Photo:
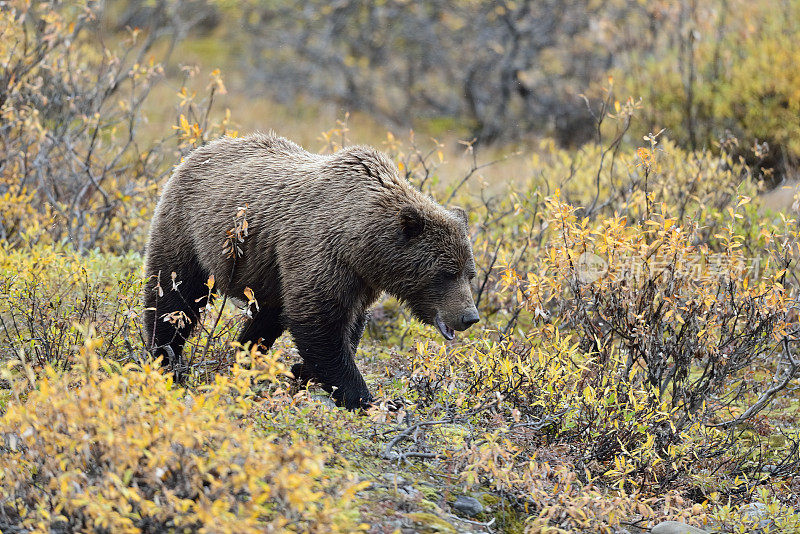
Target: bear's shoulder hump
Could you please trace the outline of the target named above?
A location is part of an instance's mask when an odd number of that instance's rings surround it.
[[[332,155],[330,162],[331,167],[346,174],[356,173],[378,181],[383,186],[400,184],[397,167],[386,154],[372,147],[364,145],[357,145],[345,148]]]

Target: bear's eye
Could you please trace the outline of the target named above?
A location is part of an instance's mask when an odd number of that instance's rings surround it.
[[[458,272],[454,271],[443,271],[441,274],[442,278],[449,281],[456,280],[459,276]]]

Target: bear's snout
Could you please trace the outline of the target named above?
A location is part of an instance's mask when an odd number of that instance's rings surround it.
[[[466,310],[463,314],[461,318],[461,322],[463,327],[462,329],[466,329],[476,323],[480,321],[480,318],[477,310],[475,306],[470,309]]]
[[[432,323],[437,326],[444,337],[448,340],[454,339],[456,331],[464,331],[480,321],[479,313],[474,302],[469,293],[469,287],[465,286],[461,296],[456,292],[450,300],[445,300],[442,305],[436,307],[437,311]]]
[[[446,339],[451,340],[455,338],[455,331],[464,331],[480,320],[479,314],[474,304],[460,311],[453,310],[451,313],[437,313],[435,318],[434,323],[439,329],[442,334]]]

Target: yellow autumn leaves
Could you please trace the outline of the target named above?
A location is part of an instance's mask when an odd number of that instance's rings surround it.
[[[0,421],[6,449],[0,457],[0,498],[20,516],[19,526],[34,531],[47,531],[56,524],[78,531],[140,532],[144,529],[205,531],[239,533],[289,530],[325,532],[358,530],[347,511],[354,492],[362,487],[347,480],[322,475],[327,454],[296,436],[273,436],[256,430],[241,418],[258,407],[249,387],[254,379],[273,380],[283,369],[270,356],[240,353],[233,371],[194,393],[174,386],[171,379],[149,363],[124,365],[98,358],[96,352],[103,342],[88,334],[74,372],[61,373],[48,366],[37,374],[23,372],[25,365],[17,362],[2,373],[17,386]]]

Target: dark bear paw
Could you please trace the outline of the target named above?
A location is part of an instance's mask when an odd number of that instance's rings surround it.
[[[373,398],[368,390],[360,390],[340,388],[337,388],[333,391],[332,396],[337,406],[345,408],[350,411],[370,408],[373,404]]]
[[[406,400],[400,397],[392,399],[383,399],[376,401],[367,389],[357,389],[335,388],[327,384],[322,383],[312,374],[304,363],[296,363],[291,367],[291,372],[301,387],[305,387],[310,381],[315,383],[332,396],[337,406],[346,408],[348,410],[368,409],[375,406],[379,406],[383,404],[386,409],[391,412],[396,412],[404,409],[407,404]]]
[[[292,365],[291,372],[302,388],[312,382],[318,384],[325,391],[331,395],[337,406],[346,408],[348,410],[367,409],[373,405],[373,398],[367,389],[362,390],[339,388],[320,382],[310,371],[307,366],[302,363]]]
[[[390,412],[396,412],[405,409],[407,403],[404,398],[384,399],[374,399],[370,392],[366,390],[359,392],[355,389],[348,392],[339,393],[340,389],[333,392],[332,396],[336,402],[337,406],[344,407],[349,410],[356,410],[361,409],[366,410],[372,408],[382,408]]]

